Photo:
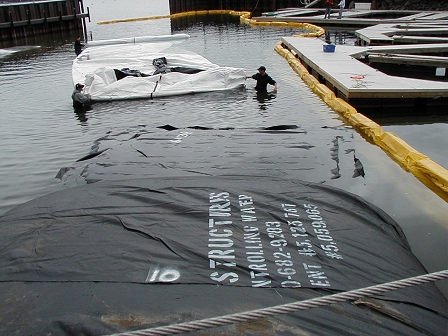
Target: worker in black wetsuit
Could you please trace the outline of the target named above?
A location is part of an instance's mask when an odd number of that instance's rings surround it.
[[[269,84],[274,86],[274,88],[273,92],[277,92],[278,87],[276,81],[271,78],[266,72],[266,67],[262,66],[258,68],[259,72],[251,76],[245,77],[247,78],[251,78],[256,80],[257,81],[256,88],[255,86],[256,91],[267,91],[267,85]]]
[[[78,56],[82,51],[83,46],[85,46],[81,43],[80,39],[80,35],[79,37],[78,35],[75,41],[74,47],[76,55]]]
[[[75,88],[72,94],[73,106],[73,107],[77,113],[80,113],[85,112],[91,110],[91,105],[92,103],[90,94],[87,94],[87,95],[82,92],[85,86],[79,83],[77,84],[76,84]]]

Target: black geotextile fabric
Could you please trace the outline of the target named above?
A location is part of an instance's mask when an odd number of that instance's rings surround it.
[[[166,125],[159,128],[151,128],[143,126],[126,130],[113,131],[94,141],[91,151],[69,166],[62,168],[57,175],[63,185],[68,187],[108,180],[124,180],[134,178],[159,177],[230,175],[250,175],[288,178],[306,181],[324,183],[331,181],[335,186],[345,190],[348,185],[362,189],[366,183],[373,183],[368,179],[374,169],[378,171],[378,167],[365,167],[358,157],[364,158],[366,154],[357,149],[353,134],[354,130],[345,127],[306,129],[296,125],[280,125],[256,129],[215,129],[196,127],[178,129],[170,125]],[[376,158],[369,160],[381,165]]]
[[[265,176],[210,176],[209,175],[106,181],[78,186],[41,197],[17,207],[0,218],[0,298],[1,334],[36,335],[101,335],[171,324],[283,304],[424,274],[425,269],[411,252],[401,229],[386,213],[356,196],[328,186],[284,178],[269,178]],[[430,283],[362,299],[205,331],[200,334],[287,335],[445,335],[447,328],[447,301],[434,284]]]

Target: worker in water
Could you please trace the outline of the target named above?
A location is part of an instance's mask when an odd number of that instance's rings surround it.
[[[276,81],[269,76],[266,72],[266,68],[264,66],[260,66],[258,69],[259,72],[251,76],[245,77],[247,78],[251,78],[257,81],[256,85],[255,87],[256,91],[267,91],[267,85],[269,84],[274,86],[274,88],[273,93],[277,92],[278,87]]]
[[[78,56],[82,51],[83,46],[85,46],[81,43],[80,38],[80,36],[76,36],[78,37],[76,38],[74,46],[76,55]]]
[[[92,103],[90,94],[87,94],[87,95],[82,92],[85,86],[79,83],[75,85],[75,89],[72,94],[73,106],[75,110],[75,112],[81,113],[86,111],[91,110],[91,105]]]

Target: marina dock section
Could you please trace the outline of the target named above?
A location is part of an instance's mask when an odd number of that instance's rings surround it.
[[[425,24],[436,24],[448,25],[448,11],[429,11],[423,12],[415,11],[393,10],[375,10],[353,9],[344,9],[342,18],[338,20],[338,9],[333,9],[330,15],[330,19],[325,19],[325,8],[285,8],[272,12],[266,12],[254,19],[260,22],[280,21],[287,22],[295,22],[310,23],[325,26],[329,25],[333,26],[349,28],[356,28],[372,26],[379,24],[414,24],[418,23]]]
[[[448,114],[448,83],[428,80],[390,76],[360,61],[355,57],[360,57],[373,50],[385,52],[389,47],[365,47],[345,45],[337,45],[334,52],[323,52],[325,42],[317,38],[289,37],[282,37],[282,45],[291,51],[318,80],[333,90],[336,96],[343,99],[367,115],[387,114],[396,113],[396,106],[407,107],[411,109],[409,114],[425,113],[432,114],[437,113]],[[430,48],[440,48],[448,52],[448,44],[426,46]],[[407,50],[412,50],[412,46],[406,46]],[[420,45],[413,48],[423,47]],[[397,46],[392,47],[396,50]]]
[[[331,19],[324,19],[325,8],[286,8],[271,12],[267,12],[253,19],[260,24],[277,24],[282,21],[285,25],[301,23],[313,24],[334,30],[346,30],[354,32],[356,40],[354,45],[337,44],[334,52],[323,52],[324,39],[286,37],[282,39],[283,46],[291,51],[304,65],[309,73],[331,89],[337,95],[365,114],[371,116],[394,116],[401,113],[408,115],[448,114],[448,12],[428,11],[424,12],[408,11],[388,11],[364,9],[345,9],[342,18],[337,20],[337,11],[332,11]]]
[[[357,41],[359,45],[373,45],[396,44],[407,44],[430,43],[448,43],[448,24],[409,23],[402,24],[396,23],[384,23],[360,29],[355,31],[355,35],[357,36]]]

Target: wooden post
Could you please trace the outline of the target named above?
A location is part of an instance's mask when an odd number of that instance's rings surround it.
[[[85,17],[91,17],[89,13],[84,13],[83,0],[47,0],[42,1],[7,4],[0,4],[1,13],[4,14],[0,18],[1,29],[0,34],[0,40],[14,39],[18,38],[68,30],[79,29],[83,26],[85,38],[87,35],[87,31],[85,21]]]
[[[298,6],[295,3],[296,0],[274,0],[270,1],[248,0],[240,1],[242,0],[169,0],[170,13],[173,14],[190,11],[205,10],[226,10],[249,11],[251,12],[255,9],[257,13],[276,10],[281,7]]]

